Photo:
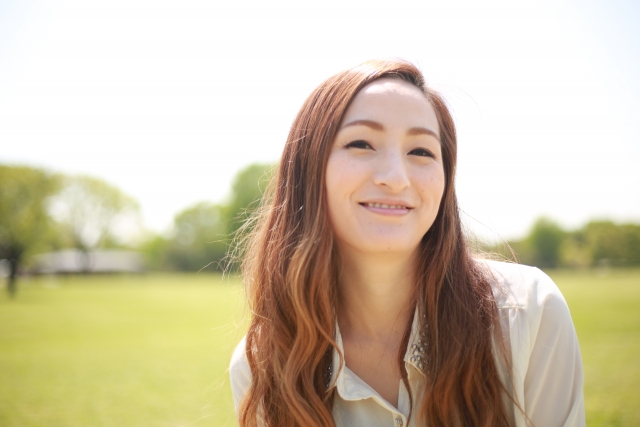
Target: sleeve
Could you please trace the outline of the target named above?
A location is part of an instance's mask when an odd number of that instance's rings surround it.
[[[554,282],[545,274],[539,271],[537,285],[533,287],[530,304],[536,305],[536,315],[530,317],[531,349],[528,366],[524,380],[524,406],[525,412],[535,427],[585,427],[585,418],[583,388],[583,373],[581,357],[576,333],[567,304]]]
[[[229,372],[235,411],[237,416],[239,406],[242,400],[248,391],[251,384],[251,371],[246,357],[245,348],[245,341],[246,337],[243,337],[234,352],[231,360]]]

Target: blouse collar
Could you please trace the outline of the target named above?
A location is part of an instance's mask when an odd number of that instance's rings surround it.
[[[330,369],[330,379],[328,383],[328,391],[335,386],[343,399],[348,400],[357,400],[373,396],[366,392],[366,388],[370,388],[341,362],[340,354],[344,354],[344,350],[342,338],[337,321],[335,327],[335,338],[338,348],[333,350],[332,361]],[[421,321],[419,311],[416,307],[412,323],[411,332],[406,351],[403,359],[407,370],[408,377],[411,378],[415,371],[423,376],[426,363],[425,357],[426,353],[426,322]]]

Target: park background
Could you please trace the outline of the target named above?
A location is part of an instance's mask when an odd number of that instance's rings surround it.
[[[226,258],[233,234],[256,206],[279,155],[295,112],[313,88],[331,74],[373,57],[401,57],[415,62],[451,105],[459,130],[459,172],[456,182],[466,227],[477,249],[512,258],[511,247],[520,262],[544,269],[560,286],[572,312],[584,359],[587,418],[589,426],[640,426],[640,167],[640,78],[640,5],[633,1],[402,1],[392,4],[359,1],[293,2],[115,1],[11,0],[0,3],[0,276],[5,276],[8,292],[0,297],[0,426],[174,426],[235,425],[226,368],[248,318],[241,280]],[[95,273],[93,253],[133,260],[135,274]],[[57,269],[47,254],[67,254],[77,261]]]

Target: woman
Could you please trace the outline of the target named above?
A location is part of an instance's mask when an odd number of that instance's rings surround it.
[[[571,426],[584,426],[581,361],[577,341],[566,303],[552,280],[535,268],[473,259],[462,233],[454,185],[456,162],[456,134],[453,120],[440,95],[426,87],[422,75],[413,65],[399,61],[371,61],[327,79],[307,99],[292,126],[274,183],[252,234],[243,265],[252,319],[246,336],[238,346],[230,366],[231,383],[240,425],[245,426]]]

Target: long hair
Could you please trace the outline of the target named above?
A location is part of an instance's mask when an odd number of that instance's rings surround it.
[[[454,184],[457,144],[453,120],[441,95],[427,87],[420,71],[412,64],[402,61],[369,61],[327,79],[307,98],[292,125],[279,166],[248,240],[243,265],[243,272],[252,316],[246,338],[246,354],[252,375],[252,383],[240,407],[239,420],[242,427],[267,426],[334,426],[332,407],[335,389],[327,390],[327,372],[330,368],[332,351],[338,348],[334,338],[336,320],[338,263],[326,200],[325,173],[329,151],[346,110],[358,91],[376,79],[387,77],[402,79],[422,90],[436,112],[440,130],[445,177],[445,189],[436,219],[421,241],[414,293],[418,309],[426,316],[429,345],[425,348],[427,361],[425,392],[412,410],[421,422],[431,426],[508,426],[509,419],[504,400],[505,389],[499,377],[493,342],[494,334],[500,334],[497,311],[489,280],[471,256],[462,231]],[[403,380],[408,387],[403,357],[411,326],[409,322],[398,357]]]

